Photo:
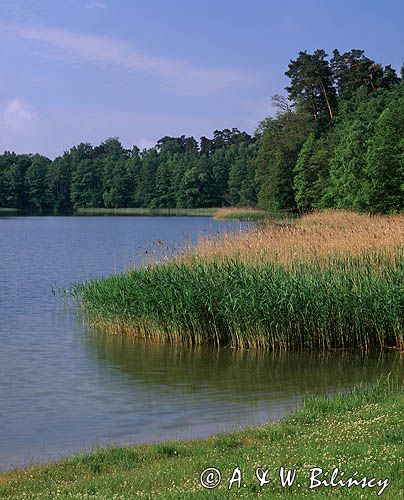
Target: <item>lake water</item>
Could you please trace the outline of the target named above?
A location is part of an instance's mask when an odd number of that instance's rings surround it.
[[[171,438],[189,438],[276,420],[295,407],[306,394],[332,392],[350,387],[361,380],[374,381],[383,373],[402,371],[402,359],[393,352],[369,356],[354,352],[266,354],[208,347],[188,348],[144,342],[90,332],[74,306],[68,307],[52,295],[52,286],[67,287],[74,282],[125,270],[141,262],[145,245],[150,249],[158,239],[171,249],[172,242],[195,241],[199,234],[236,228],[238,224],[215,221],[202,217],[1,217],[0,226],[0,469],[53,460],[97,445],[165,440]]]

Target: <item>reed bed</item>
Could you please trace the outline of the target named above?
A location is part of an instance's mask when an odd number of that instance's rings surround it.
[[[230,232],[201,238],[195,248],[188,246],[182,253],[181,259],[186,263],[195,260],[216,262],[231,259],[238,259],[243,262],[258,263],[274,262],[289,266],[297,262],[321,262],[325,264],[338,258],[363,257],[368,261],[373,259],[376,268],[382,259],[394,263],[402,258],[404,243],[404,215],[388,216],[373,216],[344,211],[327,211],[307,215],[295,220],[288,219],[282,220],[268,219],[263,225],[241,229],[237,236]]]
[[[293,224],[270,223],[261,228],[203,239],[196,248],[176,257],[171,261],[134,270],[126,274],[95,280],[76,287],[74,293],[80,297],[89,316],[94,324],[113,333],[127,334],[160,340],[190,344],[212,343],[242,348],[254,348],[278,350],[311,348],[318,349],[343,348],[404,348],[404,252],[403,237],[404,217],[371,217],[343,212],[307,215]]]

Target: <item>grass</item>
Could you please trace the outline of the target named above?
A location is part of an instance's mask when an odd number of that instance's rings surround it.
[[[358,470],[357,480],[365,476],[383,481],[388,478],[388,484],[381,497],[391,499],[402,498],[403,487],[404,428],[402,422],[404,406],[402,381],[393,383],[387,379],[373,386],[361,385],[348,393],[327,397],[313,397],[306,399],[301,409],[277,423],[230,434],[221,434],[202,440],[183,442],[170,442],[130,447],[101,449],[89,454],[84,454],[53,464],[13,471],[0,475],[0,498],[7,500],[25,499],[38,500],[81,499],[106,500],[140,498],[156,499],[233,498],[310,498],[314,497],[375,498],[382,486],[363,489],[359,486],[309,489],[310,469],[315,466],[331,472],[337,467],[344,472],[345,480]],[[222,482],[217,489],[204,490],[198,481],[202,472],[207,466],[221,470]],[[297,479],[291,488],[280,488],[278,470],[281,466],[290,469],[296,469]],[[243,472],[242,483],[247,485],[238,489],[236,482],[230,492],[226,489],[236,466]],[[268,477],[272,481],[261,488],[255,474],[256,467],[270,468]]]
[[[155,208],[157,209],[149,208],[79,208],[75,211],[77,215],[93,215],[97,216],[104,215],[113,215],[120,216],[124,215],[129,216],[211,216],[219,209],[215,208],[197,208],[193,209],[171,208]]]
[[[245,231],[238,235],[228,234],[202,240],[195,249],[189,249],[173,261],[134,270],[129,273],[91,281],[75,288],[74,293],[79,296],[92,323],[113,333],[123,333],[161,340],[191,344],[210,343],[246,348],[280,349],[379,348],[393,347],[403,349],[404,315],[404,217],[374,218],[342,212],[307,216],[294,224],[267,223],[264,227]]]
[[[279,219],[282,217],[287,217],[287,214],[282,214],[278,212],[273,212],[259,209],[255,208],[249,208],[223,207],[215,211],[213,215],[214,218],[220,220],[249,221],[263,221],[269,219]]]

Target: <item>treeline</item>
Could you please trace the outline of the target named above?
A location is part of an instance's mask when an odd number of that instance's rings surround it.
[[[193,137],[165,137],[158,141],[155,147],[141,151],[136,146],[129,150],[124,149],[117,138],[110,138],[95,148],[84,142],[52,161],[40,155],[18,155],[6,151],[0,158],[0,206],[43,212],[69,213],[80,207],[95,207],[116,208],[120,207],[181,208],[214,207],[225,205],[255,205],[257,197],[255,186],[255,169],[254,160],[257,140],[244,132],[233,130],[215,131],[213,139],[202,138],[199,145]]]
[[[404,94],[403,69],[400,78],[391,66],[382,67],[359,50],[342,53],[335,49],[331,60],[322,49],[311,54],[302,51],[290,63],[286,74],[290,80],[286,96],[275,95],[272,101],[277,110],[276,116],[262,120],[253,137],[237,129],[216,131],[211,139],[202,137],[198,143],[193,137],[163,137],[154,147],[140,151],[135,145],[131,150],[124,149],[117,138],[111,138],[95,147],[86,142],[74,147],[52,161],[41,155],[24,155],[7,152],[0,156],[0,207],[9,207],[41,212],[70,213],[80,207],[118,207],[185,208],[231,206],[254,206],[274,210],[307,210],[333,207],[387,213],[404,210]]]

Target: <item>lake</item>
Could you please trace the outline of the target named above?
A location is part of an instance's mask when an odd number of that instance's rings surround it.
[[[174,438],[191,438],[276,420],[297,406],[305,394],[328,393],[348,388],[361,381],[374,381],[382,374],[403,371],[402,358],[393,352],[369,355],[351,351],[336,351],[328,353],[263,353],[205,346],[192,348],[154,343],[91,332],[75,306],[52,296],[53,287],[66,288],[75,282],[126,270],[139,264],[157,248],[170,252],[175,242],[196,241],[198,235],[237,229],[238,223],[216,221],[205,217],[5,217],[0,217],[0,470],[54,460],[75,452],[106,444],[136,443]]]

